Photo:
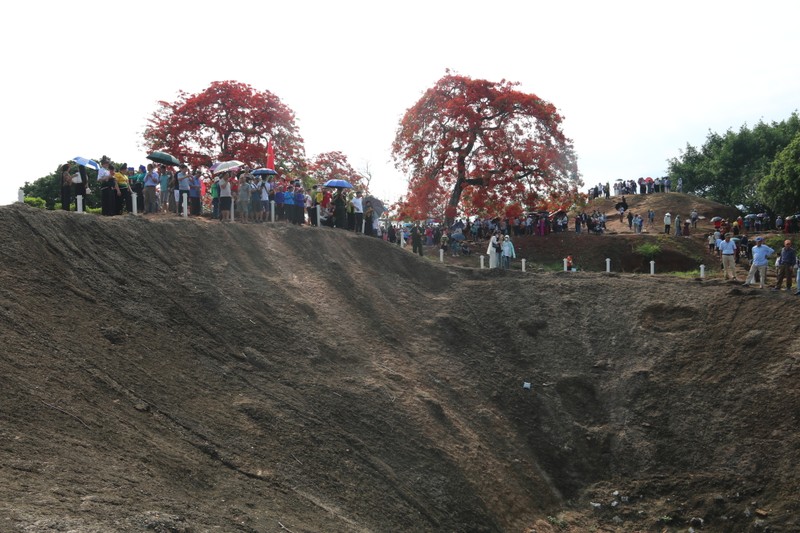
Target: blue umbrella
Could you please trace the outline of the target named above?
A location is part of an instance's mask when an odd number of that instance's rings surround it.
[[[348,181],[340,179],[331,179],[326,182],[323,186],[325,187],[346,188],[354,188]]]
[[[100,166],[98,163],[93,160],[81,157],[75,157],[71,160],[81,166],[89,166],[93,167],[97,170],[99,170]]]
[[[251,170],[251,174],[256,175],[277,175],[277,173],[275,170],[267,168],[259,168],[252,171]]]

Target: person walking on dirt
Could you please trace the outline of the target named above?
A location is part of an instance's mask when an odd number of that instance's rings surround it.
[[[723,241],[720,242],[719,247],[722,259],[722,263],[725,279],[726,281],[728,277],[729,272],[733,281],[738,281],[735,269],[735,257],[737,244],[731,240],[731,235],[728,233]]]
[[[421,258],[423,256],[422,235],[422,231],[417,222],[411,229],[412,253],[418,253]]]
[[[699,215],[696,209],[693,209],[691,213],[690,214],[690,218],[692,226],[692,230],[697,228],[697,224],[699,217]]]
[[[761,235],[756,238],[756,245],[752,247],[751,254],[752,260],[750,269],[746,280],[743,286],[749,286],[754,282],[755,274],[758,273],[759,277],[760,288],[764,288],[766,278],[768,263],[768,257],[774,253],[773,249],[764,244],[764,239]]]
[[[667,212],[664,217],[664,232],[666,235],[670,235],[671,221],[671,213]]]
[[[795,250],[792,246],[792,241],[788,239],[784,241],[784,248],[781,250],[777,270],[777,280],[775,285],[772,290],[779,290],[784,277],[786,281],[786,290],[789,291],[792,289],[792,285],[793,269],[797,267],[797,255]]]

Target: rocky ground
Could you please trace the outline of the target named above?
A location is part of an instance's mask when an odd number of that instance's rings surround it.
[[[469,532],[800,531],[800,435],[798,296],[726,283],[712,267],[704,279],[616,266],[606,274],[604,258],[635,256],[635,239],[657,239],[667,257],[680,256],[692,268],[713,262],[699,236],[685,239],[630,234],[621,227],[604,236],[564,234],[518,242],[518,249],[535,266],[526,272],[475,269],[477,257],[439,260],[433,249],[422,258],[379,240],[336,230],[274,224],[240,225],[164,216],[106,218],[12,206],[0,208],[5,237],[0,247],[0,530],[12,532],[216,532]],[[583,268],[571,274],[549,268],[569,250]],[[675,193],[628,201],[676,201],[688,213],[696,199]]]

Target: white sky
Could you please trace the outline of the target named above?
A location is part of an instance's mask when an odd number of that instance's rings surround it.
[[[0,206],[15,201],[20,185],[46,175],[73,156],[98,157],[104,154],[134,166],[147,162],[140,135],[158,100],[174,101],[179,90],[200,93],[213,81],[236,80],[273,93],[295,112],[308,157],[335,149],[344,153],[357,171],[369,164],[374,176],[372,191],[379,197],[392,201],[405,191],[406,182],[390,161],[391,144],[401,115],[450,68],[458,74],[495,81],[509,80],[553,103],[565,117],[564,130],[574,142],[585,184],[666,174],[666,159],[677,156],[687,143],[702,145],[709,130],[721,133],[748,124],[783,120],[800,107],[800,1],[648,1],[410,0],[395,3],[352,1],[202,2],[178,0],[119,2],[71,1],[6,2],[0,9],[5,28],[0,33],[3,108],[0,149],[5,168],[0,175]]]

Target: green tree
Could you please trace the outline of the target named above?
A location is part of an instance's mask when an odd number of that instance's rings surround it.
[[[736,132],[729,130],[723,135],[709,131],[706,141],[700,149],[688,144],[680,157],[669,160],[669,177],[673,179],[682,178],[685,192],[693,193],[729,205],[742,205],[751,211],[762,208],[761,197],[758,191],[759,183],[769,174],[772,163],[779,152],[785,148],[800,131],[800,116],[795,112],[786,120],[768,124],[761,121],[752,129],[744,125]]]
[[[38,179],[32,182],[26,182],[22,188],[25,196],[36,197],[44,200],[46,209],[51,210],[55,209],[56,203],[60,203],[60,168],[65,163],[59,163],[52,173]],[[84,197],[84,207],[99,207],[99,187],[96,186],[97,171],[91,167],[87,167],[88,184],[92,192]],[[73,163],[70,169],[71,174],[77,172],[77,166]]]
[[[791,215],[800,212],[800,134],[797,134],[785,149],[779,153],[771,165],[770,172],[759,184],[758,193],[761,200],[770,210],[778,214]]]

